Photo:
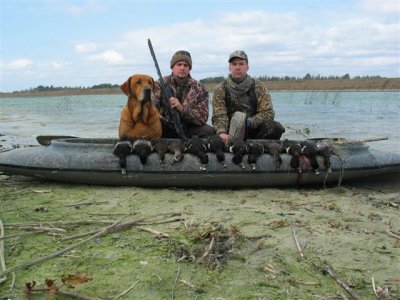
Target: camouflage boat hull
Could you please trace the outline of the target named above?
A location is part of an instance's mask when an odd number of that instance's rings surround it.
[[[53,140],[51,145],[17,149],[0,153],[0,171],[6,174],[30,176],[52,181],[85,184],[125,186],[162,187],[211,187],[218,188],[291,186],[296,185],[309,185],[356,180],[367,178],[378,178],[386,174],[393,174],[397,177],[400,173],[400,155],[373,150],[364,144],[353,144],[340,146],[340,159],[336,156],[331,156],[331,174],[324,170],[324,164],[322,156],[317,158],[320,166],[320,175],[315,174],[313,170],[308,169],[300,173],[290,167],[291,156],[287,154],[282,154],[283,163],[280,168],[276,169],[272,156],[264,153],[258,160],[254,170],[246,162],[248,157],[244,157],[244,168],[231,162],[231,153],[226,153],[227,168],[217,161],[215,154],[209,153],[209,161],[206,170],[202,170],[202,165],[196,157],[190,154],[185,154],[183,161],[171,165],[173,158],[172,154],[167,154],[165,166],[160,165],[158,153],[151,153],[145,166],[141,164],[138,156],[130,155],[127,159],[127,173],[122,175],[117,158],[112,154],[116,139],[106,139],[76,138],[72,139]]]

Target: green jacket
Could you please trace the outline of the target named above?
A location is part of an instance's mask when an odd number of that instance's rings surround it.
[[[265,86],[261,81],[255,79],[255,90],[257,101],[257,106],[256,113],[253,112],[250,103],[250,96],[247,97],[247,103],[239,103],[237,98],[233,95],[231,95],[231,109],[227,109],[225,99],[225,81],[217,85],[213,93],[212,103],[213,109],[212,123],[217,134],[224,132],[227,133],[229,129],[230,118],[235,111],[241,111],[246,113],[253,119],[254,127],[256,128],[261,124],[269,122],[274,120],[275,114],[270,94]]]

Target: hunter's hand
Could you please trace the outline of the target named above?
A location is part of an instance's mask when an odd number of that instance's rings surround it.
[[[175,108],[180,112],[184,111],[183,110],[183,106],[177,98],[173,97],[172,98],[171,96],[170,101],[171,108]]]
[[[227,144],[229,139],[229,135],[226,133],[220,133],[219,136],[225,143],[226,144]]]

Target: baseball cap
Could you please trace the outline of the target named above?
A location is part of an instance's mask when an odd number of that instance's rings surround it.
[[[242,59],[246,61],[247,64],[248,62],[248,57],[246,53],[244,51],[240,50],[237,50],[230,54],[230,56],[228,62],[231,62],[234,58],[238,58]]]

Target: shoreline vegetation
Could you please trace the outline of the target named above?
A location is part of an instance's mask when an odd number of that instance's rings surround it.
[[[367,77],[369,78],[363,78],[313,79],[293,79],[263,80],[266,86],[271,92],[280,91],[368,91],[372,92],[377,91],[400,91],[400,78]],[[118,94],[122,94],[118,85],[107,84],[106,87],[78,88],[65,88],[45,90],[40,90],[36,89],[32,90],[7,93],[0,93],[0,98],[21,97],[47,97],[62,96],[85,95],[97,95]],[[204,85],[209,92],[213,91],[217,83],[204,80]]]

